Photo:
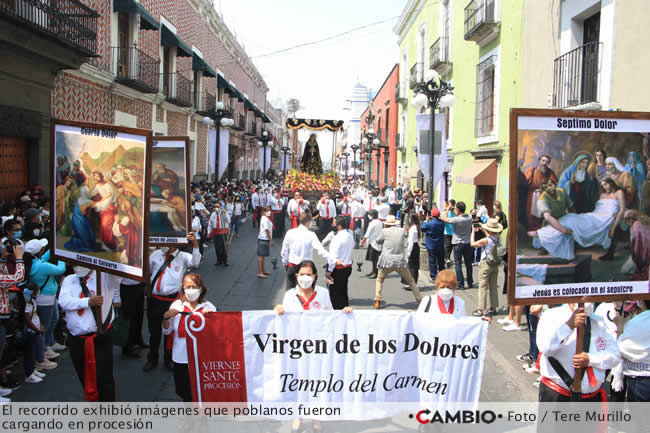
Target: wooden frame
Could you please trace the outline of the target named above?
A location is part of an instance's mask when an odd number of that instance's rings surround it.
[[[530,126],[520,130],[522,118],[529,124],[534,124],[529,118],[538,118],[540,125],[555,122],[558,129],[548,129],[540,128],[539,131],[562,131],[571,132],[575,134],[597,132],[624,133],[650,132],[650,127],[644,124],[650,125],[650,113],[634,112],[549,110],[543,109],[510,109],[510,151],[509,230],[508,248],[510,252],[508,260],[508,305],[553,304],[559,304],[571,302],[609,302],[616,301],[650,299],[650,285],[648,281],[589,282],[545,285],[546,290],[550,290],[551,296],[546,296],[540,293],[540,297],[521,297],[517,295],[517,244],[518,210],[523,204],[518,204],[519,151],[520,131],[525,130],[539,130]],[[610,287],[621,287],[634,286],[634,293],[622,294],[596,294]],[[574,119],[591,119],[589,126],[571,127],[560,126],[562,118],[570,122]],[[580,288],[589,292],[589,294],[557,296],[570,285],[569,292],[574,288]],[[607,122],[603,126],[596,119]],[[639,291],[644,285],[646,290]]]
[[[166,142],[169,144],[178,143],[183,145],[172,148],[182,148],[184,153],[185,195],[186,218],[185,225],[185,230],[188,234],[192,229],[191,223],[192,219],[191,198],[191,183],[190,179],[191,173],[191,168],[189,160],[189,137],[167,137],[157,136],[152,138],[152,169],[150,179],[154,174],[154,150],[157,142]],[[169,236],[163,237],[156,237],[150,236],[149,241],[149,245],[158,247],[165,246],[175,247],[188,245],[188,241],[186,237]],[[151,199],[153,199],[150,193],[150,211],[149,216],[151,219]],[[153,179],[150,183],[152,186]]]
[[[148,258],[149,242],[148,226],[149,216],[149,199],[151,163],[151,148],[152,132],[148,130],[93,123],[52,119],[50,125],[50,171],[52,206],[51,231],[50,242],[53,257],[72,264],[86,267],[101,272],[109,273],[140,281],[146,281],[149,273],[149,262]],[[57,238],[57,209],[56,132],[59,127],[63,129],[72,128],[79,128],[79,134],[90,137],[95,136],[103,139],[111,138],[135,141],[139,137],[144,150],[142,186],[141,211],[142,224],[140,246],[141,267],[126,264],[86,253],[98,253],[101,251],[74,252],[63,247],[58,249],[56,242]],[[121,252],[126,253],[126,246]],[[125,133],[124,137],[118,136]]]

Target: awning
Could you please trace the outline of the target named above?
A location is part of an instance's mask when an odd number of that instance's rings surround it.
[[[231,96],[243,100],[243,96],[241,96],[240,92],[233,86],[222,76],[219,74],[217,74],[217,88],[223,88],[225,92],[229,93]]]
[[[200,57],[195,53],[193,55],[192,66],[193,70],[202,71],[204,76],[211,77],[216,77],[217,75],[215,71]]]
[[[144,30],[158,30],[160,27],[160,23],[146,10],[142,4],[133,0],[114,0],[114,5],[113,12],[140,13],[141,19],[140,28]]]
[[[456,176],[456,182],[464,184],[483,185],[489,185],[496,186],[497,176],[497,159],[476,159],[467,168],[462,171],[467,175],[460,175]]]
[[[186,44],[175,34],[168,28],[163,24],[161,28],[161,45],[168,47],[177,47],[177,57],[191,57],[193,54],[191,48]]]

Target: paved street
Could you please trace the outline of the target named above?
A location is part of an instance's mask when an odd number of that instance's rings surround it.
[[[211,243],[207,248],[200,270],[209,288],[208,299],[216,305],[220,311],[230,311],[270,309],[282,300],[284,292],[284,272],[281,268],[280,254],[281,242],[277,241],[272,249],[272,256],[278,257],[278,268],[268,280],[257,279],[256,244],[257,229],[253,229],[249,220],[242,227],[241,238],[233,240],[229,256],[231,267],[214,266],[215,254]],[[504,332],[495,320],[490,327],[481,394],[481,401],[536,401],[537,389],[532,386],[535,376],[524,372],[515,356],[528,350],[528,332]],[[172,375],[160,365],[155,371],[145,373],[141,370],[145,360],[146,352],[142,350],[140,359],[130,359],[122,357],[120,349],[116,348],[114,357],[117,394],[117,401],[178,401],[174,389]],[[60,359],[58,368],[50,373],[41,384],[25,384],[12,395],[13,401],[78,401],[82,399],[82,389],[73,370],[68,354],[64,352]],[[356,271],[356,263],[350,282],[350,303],[354,309],[372,309],[376,281],[363,276],[369,271],[369,263],[365,263],[361,273]],[[397,275],[393,274],[385,281],[384,296],[387,309],[417,309],[412,294],[402,289]],[[468,313],[476,308],[477,288],[456,292],[465,300]],[[424,295],[434,289],[427,272],[421,271],[419,285]],[[357,256],[365,254],[365,250],[356,250],[354,254],[355,262]],[[320,267],[324,262],[316,254],[316,260]],[[270,260],[267,260],[267,270],[271,269]],[[501,296],[500,303],[505,303],[505,296]],[[476,266],[474,280],[478,282]],[[323,283],[322,276],[319,275],[319,284]],[[22,366],[17,366],[17,370],[22,373]],[[503,277],[501,272],[500,285]]]

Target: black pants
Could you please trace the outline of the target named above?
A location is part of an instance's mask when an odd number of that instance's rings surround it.
[[[296,287],[297,285],[297,274],[298,268],[295,266],[288,266],[286,269],[286,287],[285,285],[286,290],[289,290]]]
[[[191,387],[188,364],[182,364],[174,362],[174,376],[175,390],[177,395],[185,402],[192,402],[192,396]]]
[[[227,253],[225,247],[225,236],[227,235],[222,234],[218,234],[213,237],[214,246],[217,259],[217,264],[227,264],[228,260]]]
[[[113,353],[112,330],[108,329],[104,334],[96,335],[94,341],[96,364],[96,372],[98,393],[100,402],[115,402],[115,384],[113,374]],[[77,336],[70,336],[67,342],[70,348],[70,357],[77,375],[83,388],[84,382],[85,350],[85,339]]]
[[[272,220],[273,226],[272,235],[273,239],[276,239],[282,236],[282,231],[281,233],[282,226],[280,221],[284,218],[281,212],[275,213],[277,212],[272,212]]]
[[[429,267],[430,277],[432,281],[435,281],[437,275],[441,270],[445,269],[444,262],[444,251],[439,249],[434,250],[427,250],[428,252]]]
[[[332,272],[332,278],[334,283],[329,289],[330,299],[334,310],[340,310],[349,305],[348,290],[348,284],[349,278],[352,272],[351,266],[339,269],[335,268]]]
[[[136,285],[127,285],[123,284],[120,286],[121,310],[129,321],[129,326],[128,339],[125,348],[130,348],[138,344],[143,343],[142,330],[144,311],[144,292],[145,284],[141,283]]]
[[[444,257],[446,261],[450,261],[451,254],[453,249],[451,244],[453,236],[451,235],[444,235]]]
[[[472,249],[469,244],[456,244],[454,247],[454,254],[455,270],[457,278],[458,283],[458,287],[461,288],[464,286],[464,279],[462,271],[462,263],[464,259],[467,277],[468,287],[473,285],[472,264]]]
[[[319,240],[323,240],[329,233],[333,228],[332,225],[333,218],[328,219],[321,217],[320,216],[318,225],[319,229]]]
[[[162,325],[164,313],[169,310],[169,308],[173,301],[173,299],[166,301],[152,297],[148,299],[147,308],[148,327],[150,335],[150,347],[148,355],[148,360],[155,364],[158,362],[159,356],[159,350],[162,334]],[[166,350],[167,338],[165,335],[163,349],[165,361],[171,360],[171,354]]]
[[[398,204],[391,204],[390,207],[390,213],[388,214],[396,216],[398,211],[399,211],[400,207],[400,205]]]

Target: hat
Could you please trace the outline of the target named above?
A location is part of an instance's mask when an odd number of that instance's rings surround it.
[[[24,251],[32,255],[34,255],[39,252],[43,248],[47,246],[48,244],[48,240],[46,239],[33,239],[31,240],[25,244],[25,248]]]
[[[440,211],[437,209],[432,209],[431,212],[431,216],[435,218],[440,216]]]
[[[30,221],[35,217],[40,215],[41,211],[35,208],[31,207],[24,212],[24,216],[26,221]]]
[[[393,215],[389,215],[384,222],[384,225],[395,225],[397,224],[396,217]]]
[[[503,226],[499,223],[498,223],[496,219],[492,218],[489,218],[485,224],[480,224],[481,227],[489,231],[498,233],[499,232],[503,231]]]

